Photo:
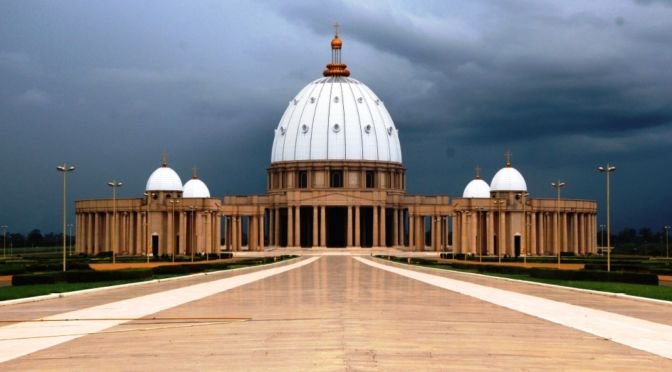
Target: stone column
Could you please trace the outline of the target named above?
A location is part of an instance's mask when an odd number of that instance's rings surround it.
[[[281,243],[280,242],[280,208],[275,208],[274,213],[275,217],[274,220],[274,224],[273,228],[274,232],[274,240],[275,246],[279,247]]]
[[[295,211],[295,222],[294,227],[295,231],[294,238],[294,244],[295,246],[300,247],[302,243],[301,240],[301,227],[300,210],[301,206],[296,206]]]
[[[416,222],[417,230],[416,235],[418,238],[418,242],[419,244],[416,250],[423,251],[425,250],[426,243],[425,238],[425,231],[424,216],[421,215],[417,216],[417,224]]]
[[[322,247],[326,247],[326,206],[322,206],[321,208],[320,206],[320,246]]]
[[[414,250],[415,244],[414,220],[414,215],[409,208],[408,218],[409,220],[409,239],[408,246],[410,250]]]
[[[360,227],[361,229],[360,220],[360,206],[356,206],[355,209],[355,246],[360,247],[361,247],[361,234]]]
[[[529,241],[530,247],[530,254],[533,255],[537,255],[539,254],[538,250],[537,233],[536,217],[536,213],[531,213],[530,216],[530,237]]]
[[[353,228],[352,213],[352,208],[351,206],[347,206],[347,224],[346,243],[347,247],[352,247],[353,245],[353,236],[352,232]]]
[[[460,213],[458,212],[452,216],[452,252],[455,253],[459,253],[460,248],[460,244],[459,240],[460,236],[460,225],[459,227],[460,221]]]
[[[373,206],[373,247],[377,247],[379,246],[379,242],[378,238],[379,234],[378,211],[378,206]]]
[[[387,242],[386,239],[386,210],[385,206],[381,206],[380,209],[380,216],[379,220],[380,226],[380,234],[379,243],[381,247],[386,247]]]
[[[292,206],[288,206],[287,211],[288,209],[287,220],[287,247],[291,247],[295,246],[294,241],[294,215],[293,211],[294,207]]]
[[[313,247],[317,247],[319,243],[319,234],[318,211],[318,207],[314,205],[313,210],[313,217],[312,238],[312,245]]]
[[[569,251],[568,240],[569,231],[568,228],[568,217],[566,212],[561,214],[561,227],[562,247],[563,251],[567,252]]]
[[[571,216],[572,224],[572,234],[571,232],[572,240],[572,251],[577,255],[579,254],[581,247],[581,242],[582,242],[580,234],[579,221],[578,213],[573,213]]]
[[[264,212],[262,208],[262,214],[259,215],[259,224],[258,222],[259,232],[258,244],[260,252],[261,251],[263,251],[265,246],[265,210]]]

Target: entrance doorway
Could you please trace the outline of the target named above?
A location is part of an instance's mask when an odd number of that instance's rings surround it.
[[[514,249],[515,257],[519,257],[521,253],[521,237],[520,235],[516,235],[515,237],[514,235]]]
[[[159,253],[159,236],[155,234],[156,235],[152,235],[152,251],[153,257],[158,257]]]
[[[301,248],[307,248],[312,247],[313,233],[313,207],[300,207],[300,237],[299,241]]]
[[[360,207],[360,246],[364,248],[369,248],[373,246],[373,207]]]
[[[347,207],[326,207],[325,214],[326,212],[326,241],[327,247],[337,247],[341,248],[346,247],[347,227]]]
[[[287,208],[279,208],[279,220],[278,222],[279,226],[279,230],[278,245],[282,247],[287,247],[288,243],[288,237],[287,233],[288,223],[288,212]]]

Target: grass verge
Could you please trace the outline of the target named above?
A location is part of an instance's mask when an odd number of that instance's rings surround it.
[[[274,262],[272,258],[263,258],[259,259],[248,259],[225,265],[217,264],[208,265],[204,264],[200,265],[199,270],[195,271],[179,273],[154,273],[151,277],[142,279],[133,279],[87,282],[64,282],[60,281],[53,284],[35,284],[15,286],[0,287],[0,301],[38,296],[55,293],[62,293],[93,288],[112,286],[116,285],[160,279],[179,276],[190,275],[201,272],[225,270],[255,266]],[[278,261],[294,258],[296,256],[279,256]]]
[[[476,270],[464,270],[447,267],[444,265],[415,265],[422,267],[431,267],[451,271],[475,273],[488,276],[507,278],[525,281],[542,283],[584,289],[601,291],[613,293],[623,293],[634,296],[663,300],[672,301],[672,287],[648,285],[610,282],[578,281],[570,281],[550,279],[534,278],[527,275],[517,274],[506,274],[477,272]]]

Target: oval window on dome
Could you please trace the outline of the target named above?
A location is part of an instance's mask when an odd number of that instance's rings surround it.
[[[339,98],[340,97],[336,96],[334,98],[334,103],[338,103],[339,102]]]
[[[333,126],[333,131],[336,133],[340,132],[341,128],[341,126],[337,123],[336,122]]]
[[[308,132],[309,130],[309,126],[307,124],[303,124],[301,128],[301,129],[304,134]]]
[[[393,133],[393,127],[388,127],[387,130],[389,136],[390,134],[390,137]]]
[[[364,128],[364,130],[367,134],[371,132],[372,128],[371,124],[367,124]]]
[[[363,99],[364,98],[360,97],[357,99],[358,103],[361,103],[359,104],[363,103]]]
[[[310,103],[312,104],[315,103],[315,97],[311,97],[310,99]]]
[[[286,129],[285,128],[281,126],[279,129],[280,130],[280,134],[284,136],[284,135],[286,131]]]

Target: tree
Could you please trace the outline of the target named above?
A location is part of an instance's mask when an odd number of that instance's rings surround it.
[[[37,245],[41,245],[43,241],[43,237],[41,231],[38,229],[33,229],[33,230],[29,232],[27,239],[27,243],[34,246]]]

